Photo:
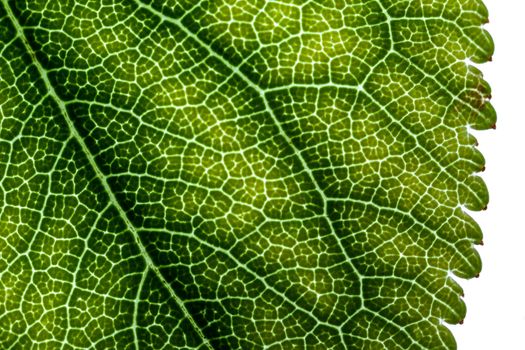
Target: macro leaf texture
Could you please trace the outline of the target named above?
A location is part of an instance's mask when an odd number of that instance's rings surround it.
[[[482,231],[465,210],[482,210],[488,203],[487,187],[477,174],[485,165],[470,130],[494,127],[496,116],[490,102],[490,88],[473,64],[490,60],[494,44],[483,26],[488,20],[487,10],[479,0],[0,0],[0,349],[456,349],[455,340],[445,324],[461,323],[467,311],[456,279],[478,276],[482,266],[474,245],[481,243]]]

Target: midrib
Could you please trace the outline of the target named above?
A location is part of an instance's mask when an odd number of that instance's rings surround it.
[[[116,209],[130,231],[139,250],[148,268],[152,270],[162,283],[176,302],[201,338],[207,347],[212,350],[213,349],[197,324],[169,283],[163,276],[158,268],[153,262],[141,241],[137,231],[133,224],[129,220],[124,210],[116,198],[107,181],[106,176],[102,173],[93,156],[70,117],[68,113],[65,105],[50,82],[47,72],[37,59],[35,53],[31,47],[25,35],[21,26],[9,5],[7,0],[1,0],[4,7],[18,35],[36,67],[45,84],[49,94],[56,102],[67,124],[69,130],[71,134],[81,147],[97,177],[101,182],[105,191],[108,194],[110,202]],[[147,269],[142,273],[147,273]]]

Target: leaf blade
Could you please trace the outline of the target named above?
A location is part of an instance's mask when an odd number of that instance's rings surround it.
[[[63,56],[50,45],[56,23],[43,21],[37,29],[32,24],[43,14],[34,8],[18,9],[31,49],[36,52],[36,66],[56,103],[77,144],[63,142],[76,150],[74,156],[89,164],[100,184],[84,202],[94,203],[102,191],[118,214],[104,214],[109,207],[99,208],[105,220],[119,216],[128,240],[136,243],[131,257],[142,256],[144,261],[128,267],[124,253],[114,255],[123,266],[118,273],[131,279],[123,285],[155,285],[152,272],[164,288],[175,302],[163,315],[179,315],[180,322],[168,321],[157,328],[138,322],[139,309],[169,302],[168,297],[149,296],[148,303],[137,302],[145,291],[126,293],[121,308],[132,310],[130,319],[111,326],[99,311],[92,321],[86,315],[80,325],[94,329],[94,334],[82,334],[69,324],[54,321],[64,345],[73,340],[78,347],[134,344],[138,347],[158,346],[193,347],[206,346],[206,338],[214,348],[298,347],[371,348],[454,348],[454,340],[439,321],[458,322],[465,316],[460,287],[449,277],[450,272],[470,278],[482,267],[472,244],[482,236],[478,226],[461,210],[460,203],[480,210],[489,199],[483,182],[472,175],[484,162],[465,129],[466,122],[486,128],[495,120],[483,87],[453,90],[454,84],[483,85],[478,73],[462,66],[452,69],[454,79],[446,81],[447,66],[430,74],[410,59],[389,50],[396,49],[396,40],[380,40],[390,48],[362,75],[357,84],[339,86],[325,81],[340,78],[341,66],[325,64],[326,52],[311,50],[320,43],[341,40],[338,36],[304,34],[296,70],[289,71],[284,56],[286,40],[298,33],[293,17],[299,15],[292,5],[265,5],[266,17],[255,18],[257,26],[272,33],[254,53],[233,53],[227,39],[195,34],[190,16],[163,15],[152,6],[123,0],[98,31],[78,32],[75,19],[91,20],[108,9],[71,5],[72,18],[56,18],[66,24],[63,32],[77,41],[60,39],[71,55]],[[392,37],[404,34],[404,30],[391,14],[417,5],[413,2],[358,4],[359,11],[375,13],[380,27]],[[42,319],[50,314],[40,310],[41,318],[29,328],[23,341],[43,341],[48,333],[31,330],[45,327]],[[483,60],[492,50],[486,40],[483,45],[465,44],[472,59]],[[101,263],[100,282],[90,287],[113,290],[105,277],[111,263]],[[304,14],[328,16],[326,9],[305,9]],[[281,63],[267,71],[257,71],[263,61],[272,68],[272,58]],[[64,207],[81,207],[73,194]],[[103,334],[112,327],[123,330],[112,338]],[[430,133],[425,116],[437,116]],[[281,21],[273,29],[265,24],[270,19]],[[489,37],[481,31],[473,36],[481,41]],[[347,32],[347,40],[367,34]],[[368,51],[364,50],[344,59],[357,59]],[[65,303],[67,318],[73,320],[68,305],[72,297]],[[99,301],[104,292],[98,291],[90,296]],[[310,26],[327,26],[314,18]],[[447,147],[440,149],[440,143],[458,140]],[[281,45],[275,57],[271,47]],[[139,278],[129,271],[140,271]]]

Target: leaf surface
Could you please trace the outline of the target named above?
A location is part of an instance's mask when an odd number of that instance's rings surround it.
[[[496,123],[488,86],[471,62],[488,61],[494,45],[483,27],[488,13],[480,0],[332,0],[323,1],[203,0],[0,0],[0,347],[11,349],[455,349],[455,341],[444,323],[459,323],[466,315],[461,289],[452,276],[470,278],[478,274],[482,266],[474,245],[481,243],[481,229],[463,209],[479,210],[487,206],[488,194],[483,181],[476,175],[485,165],[469,129],[487,129]]]

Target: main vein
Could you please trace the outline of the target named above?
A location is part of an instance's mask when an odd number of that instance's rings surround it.
[[[163,276],[158,268],[153,262],[141,240],[136,229],[127,216],[124,210],[116,198],[108,182],[106,177],[100,169],[93,156],[68,113],[64,101],[59,97],[49,79],[47,72],[38,60],[25,35],[21,26],[9,5],[7,0],[1,0],[11,21],[16,29],[18,35],[27,51],[30,55],[41,76],[50,96],[54,99],[66,121],[68,127],[71,134],[79,144],[87,158],[97,177],[101,182],[104,189],[108,194],[110,203],[115,207],[131,233],[140,252],[144,259],[147,266],[144,272],[145,275],[150,268],[169,292],[171,296],[176,302],[208,348],[213,349],[197,324],[186,308],[183,302],[178,296],[168,282]]]

